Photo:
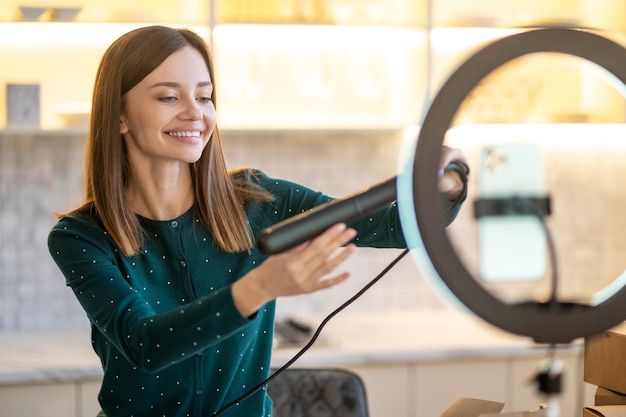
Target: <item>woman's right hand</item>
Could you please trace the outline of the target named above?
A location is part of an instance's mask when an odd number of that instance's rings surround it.
[[[349,272],[334,273],[335,269],[341,264],[354,252],[355,246],[349,243],[356,235],[356,231],[341,223],[333,226],[319,236],[292,249],[269,257],[259,266],[251,271],[233,284],[232,289],[235,304],[244,316],[249,316],[253,314],[264,304],[280,296],[288,296],[311,293],[332,287],[346,280],[350,276]]]

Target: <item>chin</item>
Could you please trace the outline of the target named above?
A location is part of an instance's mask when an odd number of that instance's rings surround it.
[[[190,164],[193,164],[199,161],[200,160],[200,156],[196,157],[191,157],[183,158],[182,161],[183,162]]]

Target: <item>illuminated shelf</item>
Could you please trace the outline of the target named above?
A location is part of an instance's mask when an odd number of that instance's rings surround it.
[[[108,45],[123,34],[134,29],[148,25],[148,23],[95,23],[73,22],[5,22],[0,24],[0,39],[10,40],[10,45],[15,47],[22,46],[35,46],[39,47],[69,45]],[[158,23],[161,25],[175,27],[186,27],[195,31],[205,38],[209,40],[210,28],[206,25],[186,25],[178,23]]]
[[[626,3],[622,0],[531,0],[521,3],[516,0],[499,0],[495,9],[493,0],[479,0],[469,3],[464,0],[325,0],[323,13],[315,16],[306,8],[315,3],[286,0],[252,0],[237,2],[222,0],[135,1],[131,3],[116,0],[66,1],[83,8],[76,22],[14,22],[14,12],[18,10],[18,2],[9,0],[0,10],[0,53],[9,59],[0,61],[0,83],[41,84],[41,127],[46,130],[74,127],[68,120],[84,117],[88,110],[95,73],[102,54],[113,41],[130,30],[151,24],[190,28],[210,42],[215,57],[216,83],[220,124],[226,129],[394,129],[418,122],[428,101],[456,66],[473,51],[488,42],[545,23],[592,25],[604,29],[603,35],[623,43],[626,35]],[[562,118],[584,113],[601,116],[591,121],[614,121],[624,117],[624,100],[613,96],[613,92],[588,77],[574,73],[570,78],[556,77],[560,84],[569,86],[566,91],[555,91],[554,84],[543,91],[555,100],[562,96],[565,108],[556,110]],[[499,87],[530,85],[525,77],[517,77],[522,82],[503,80]],[[0,87],[0,127],[5,125],[4,91]],[[248,20],[241,23],[224,23],[226,18],[232,20]],[[507,109],[495,103],[495,108]]]

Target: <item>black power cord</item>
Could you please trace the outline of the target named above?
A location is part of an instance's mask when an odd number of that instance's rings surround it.
[[[224,412],[237,405],[251,396],[266,385],[294,363],[315,343],[325,325],[335,316],[359,298],[394,267],[410,250],[405,248],[394,260],[382,270],[379,274],[348,300],[342,304],[327,316],[318,327],[308,343],[297,352],[292,358],[279,368],[271,375],[263,381],[233,401],[227,404],[219,410],[212,416],[216,417],[221,416]]]

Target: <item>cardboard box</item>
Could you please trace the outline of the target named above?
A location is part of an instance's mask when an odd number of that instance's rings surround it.
[[[598,335],[585,338],[584,369],[584,381],[622,394],[626,394],[626,322]]]
[[[504,403],[493,401],[465,397],[461,397],[443,412],[439,417],[544,417],[548,416],[548,409],[502,413],[501,412],[505,405]]]
[[[603,387],[597,387],[595,394],[594,402],[596,406],[615,405],[626,405],[626,395],[607,389]]]
[[[503,408],[505,404],[503,403],[479,399],[462,397],[457,400],[440,415],[440,417],[476,417],[481,415],[499,413]]]
[[[583,412],[583,417],[626,417],[626,405],[610,405],[606,406],[584,407]]]

